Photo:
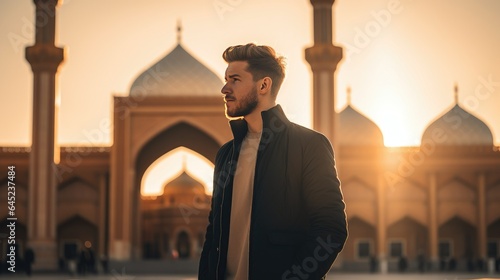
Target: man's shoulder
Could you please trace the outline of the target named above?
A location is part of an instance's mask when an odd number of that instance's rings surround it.
[[[219,152],[223,150],[225,150],[231,147],[233,142],[234,142],[234,139],[233,139],[229,141],[228,141],[222,145],[219,149]]]
[[[299,137],[307,140],[311,140],[318,139],[318,140],[323,139],[327,139],[326,136],[319,132],[296,123],[292,122],[290,122],[292,130],[292,134],[293,133],[295,137]]]
[[[220,147],[217,153],[216,160],[216,162],[220,160],[222,158],[226,157],[228,153],[233,145],[234,139],[227,142]]]

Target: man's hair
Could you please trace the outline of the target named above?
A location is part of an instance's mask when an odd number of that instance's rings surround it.
[[[271,95],[275,97],[277,95],[285,76],[285,58],[282,56],[278,56],[273,48],[266,45],[258,46],[253,43],[250,43],[245,45],[239,45],[228,47],[224,52],[222,56],[224,60],[228,63],[236,61],[246,61],[248,64],[247,71],[251,73],[254,81],[256,81],[265,77],[270,77],[272,81],[272,88]]]

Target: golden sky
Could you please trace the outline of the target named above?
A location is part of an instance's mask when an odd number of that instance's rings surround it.
[[[312,46],[312,8],[308,0],[193,0],[189,1],[163,0],[134,1],[130,0],[65,0],[58,10],[58,35],[56,45],[66,47],[66,61],[59,70],[60,110],[58,139],[62,145],[111,145],[109,132],[112,95],[127,95],[134,78],[176,46],[176,21],[183,21],[182,44],[188,51],[223,78],[226,65],[221,58],[221,53],[227,46],[252,42],[270,45],[287,58],[288,68],[287,76],[278,98],[292,121],[311,127],[311,76],[308,65],[304,59],[304,48]],[[453,84],[458,83],[460,105],[484,121],[492,130],[496,146],[500,144],[500,33],[500,0],[337,0],[334,6],[334,44],[344,47],[344,57],[337,70],[337,95],[336,110],[340,111],[346,104],[345,88],[352,87],[352,105],[375,122],[381,128],[387,146],[407,146],[418,145],[425,128],[436,118],[454,105]],[[27,146],[31,140],[32,73],[24,57],[24,47],[34,43],[34,6],[32,0],[1,0],[0,7],[0,146]]]
[[[173,0],[122,1],[65,0],[58,10],[58,46],[66,47],[66,60],[59,73],[61,104],[58,136],[60,143],[90,145],[110,144],[109,124],[112,95],[127,95],[131,84],[138,74],[176,46],[175,24],[179,18],[183,26],[182,42],[186,49],[222,77],[226,65],[221,58],[222,51],[229,45],[253,42],[270,45],[288,58],[288,74],[278,100],[293,120],[310,127],[310,100],[311,88],[309,67],[303,58],[303,49],[312,44],[312,10],[308,0],[192,0],[183,4]],[[457,81],[460,92],[460,104],[485,122],[493,132],[496,145],[500,145],[500,59],[498,52],[500,48],[500,1],[492,0],[418,0],[337,0],[334,6],[335,43],[344,47],[345,56],[337,71],[337,112],[345,106],[345,87],[352,86],[352,104],[380,126],[388,145],[418,145],[422,134],[428,124],[454,104],[453,87]],[[33,28],[34,8],[31,0],[2,0],[0,4],[0,45],[1,49],[0,80],[0,124],[0,145],[29,145],[31,130],[32,73],[24,57],[24,47],[33,43]]]

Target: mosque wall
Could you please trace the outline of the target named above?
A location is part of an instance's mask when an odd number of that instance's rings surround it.
[[[369,269],[370,258],[382,249],[377,247],[377,236],[379,229],[377,188],[380,176],[385,187],[385,222],[386,240],[384,249],[389,263],[389,268],[394,267],[399,255],[404,254],[414,265],[420,253],[430,259],[430,191],[431,173],[436,179],[436,217],[438,228],[438,258],[457,258],[459,267],[465,269],[467,257],[478,258],[480,253],[476,245],[480,233],[478,221],[479,210],[484,207],[486,240],[491,248],[500,246],[500,176],[496,170],[500,170],[500,153],[495,151],[483,152],[459,153],[453,157],[446,153],[437,153],[428,158],[411,173],[398,173],[398,164],[409,158],[416,150],[404,148],[385,151],[400,161],[384,160],[383,153],[377,153],[383,159],[374,161],[372,155],[351,151],[353,147],[344,149],[337,159],[349,223],[350,235],[341,257],[343,269]],[[71,255],[72,246],[83,248],[85,241],[90,241],[96,251],[106,254],[110,249],[109,243],[105,244],[105,237],[109,235],[109,212],[105,209],[110,206],[109,193],[109,175],[112,169],[110,160],[111,156],[109,148],[77,148],[63,147],[59,167],[57,222],[58,252],[63,257]],[[173,258],[172,250],[184,246],[182,242],[189,241],[189,257],[197,258],[206,223],[207,208],[202,211],[198,208],[174,206],[176,217],[158,208],[148,208],[149,221],[143,220],[142,235],[144,240],[166,250],[161,251],[159,257]],[[2,152],[2,161],[16,162],[19,174],[23,174],[18,181],[18,217],[21,224],[27,219],[27,163],[28,153]],[[485,187],[484,204],[480,206],[479,189],[482,179]],[[6,189],[5,178],[0,180],[0,189]],[[0,209],[0,216],[6,218],[5,209]],[[142,243],[141,253],[146,253],[147,247]],[[182,216],[190,212],[188,223]],[[156,231],[157,227],[169,230]],[[124,220],[131,219],[122,214]],[[117,188],[118,193],[124,191]],[[189,199],[184,204],[188,206]],[[136,200],[141,198],[131,197]]]

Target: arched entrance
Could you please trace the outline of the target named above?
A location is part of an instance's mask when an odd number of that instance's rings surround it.
[[[184,147],[194,151],[208,159],[213,163],[217,152],[220,146],[214,139],[196,127],[186,122],[180,122],[166,129],[148,142],[140,151],[137,157],[135,168],[135,178],[133,187],[132,206],[132,227],[133,231],[132,234],[133,246],[135,254],[134,259],[145,255],[140,251],[144,248],[141,235],[142,222],[141,219],[141,183],[146,170],[159,158],[165,154],[179,147]],[[183,257],[189,257],[190,253],[186,253]],[[179,242],[177,242],[176,247],[179,247]],[[183,250],[187,247],[183,245]],[[190,245],[187,249],[191,250]],[[179,257],[181,257],[180,250]]]
[[[59,247],[59,258],[65,261],[76,260],[82,251],[86,250],[85,245],[86,242],[93,254],[96,254],[100,245],[98,242],[99,238],[97,226],[80,215],[75,215],[57,226],[57,238],[60,242]]]
[[[192,251],[184,254],[184,258],[197,258],[201,251],[200,247],[203,243],[196,240],[194,233],[206,230],[207,222],[207,217],[209,213],[213,178],[213,165],[210,161],[199,154],[184,147],[180,147],[171,151],[157,159],[145,172],[141,181],[141,241],[143,250],[142,254],[144,259],[175,259],[181,257],[177,239],[180,231],[193,233],[189,246],[181,246]]]
[[[390,264],[391,270],[395,270],[400,264],[401,259],[406,259],[406,265],[404,269],[415,269],[416,265],[415,261],[419,255],[425,255],[427,246],[427,228],[411,217],[405,217],[389,226],[387,231],[388,243],[388,254],[391,261]]]
[[[455,216],[443,224],[439,228],[439,255],[441,260],[447,261],[454,259],[459,267],[465,267],[467,262],[476,258],[476,253],[477,236],[475,227],[464,220],[461,217]]]
[[[147,168],[161,156],[179,147],[185,147],[196,152],[213,163],[219,147],[231,138],[231,133],[220,96],[207,96],[193,97],[186,92],[186,96],[172,96],[114,97],[114,123],[113,146],[111,150],[111,158],[109,202],[109,257],[113,260],[136,260],[142,258],[140,211],[141,181]],[[170,244],[170,249],[174,249],[174,244]]]
[[[355,217],[348,219],[349,231],[349,237],[342,252],[343,264],[343,268],[350,270],[357,271],[361,270],[366,271],[370,270],[370,259],[375,256],[376,250],[375,246],[376,242],[376,230],[374,226],[361,218],[355,216]],[[352,261],[345,261],[347,260],[354,260]]]

